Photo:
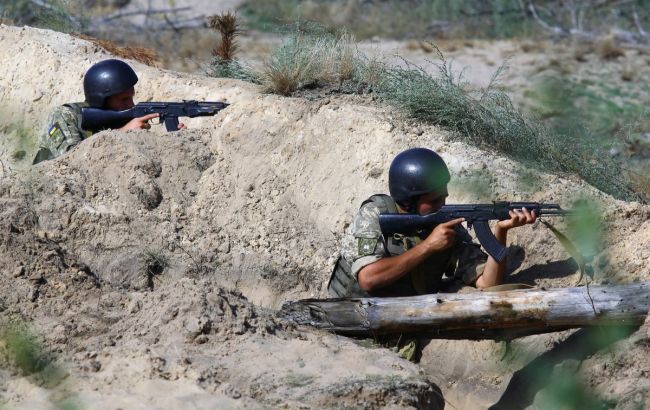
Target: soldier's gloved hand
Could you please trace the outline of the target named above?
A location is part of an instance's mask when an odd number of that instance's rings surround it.
[[[510,218],[512,219],[500,221],[497,224],[498,227],[506,230],[517,227],[527,224],[531,224],[535,222],[537,218],[537,216],[534,211],[528,211],[525,207],[520,210],[518,209],[509,211]]]
[[[423,242],[433,252],[438,252],[450,248],[454,243],[456,233],[454,227],[460,223],[464,222],[464,218],[458,218],[451,221],[437,225],[429,235]]]
[[[149,114],[141,117],[135,118],[130,121],[125,125],[121,128],[119,130],[123,131],[139,129],[150,129],[151,125],[149,124],[149,120],[159,117],[159,113],[152,113],[154,114]]]

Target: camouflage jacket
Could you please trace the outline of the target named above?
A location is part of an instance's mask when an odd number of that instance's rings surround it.
[[[71,103],[57,107],[50,115],[48,119],[46,128],[39,138],[39,149],[33,162],[35,164],[42,161],[52,159],[61,155],[78,143],[92,135],[92,132],[81,129],[81,112],[82,108],[88,107],[88,103]]]
[[[388,195],[384,201],[371,200],[364,203],[357,213],[352,223],[346,231],[342,243],[340,265],[347,266],[348,272],[337,272],[345,269],[336,268],[330,283],[330,291],[335,296],[409,296],[439,292],[443,276],[461,280],[467,284],[473,284],[483,271],[488,257],[472,239],[468,232],[460,224],[456,228],[456,240],[454,245],[445,251],[433,254],[424,262],[394,283],[369,295],[362,291],[356,282],[359,271],[364,267],[385,257],[398,255],[417,245],[424,238],[401,236],[397,235],[386,238],[381,234],[378,217],[380,213],[392,212],[387,208],[395,202]],[[338,292],[332,292],[332,284],[338,279],[341,285]],[[342,276],[348,275],[348,284]],[[346,289],[342,295],[341,288]]]

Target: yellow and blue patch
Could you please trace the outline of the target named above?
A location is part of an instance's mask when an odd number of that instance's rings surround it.
[[[57,134],[57,132],[61,132],[60,126],[59,126],[58,122],[53,125],[52,125],[48,131],[48,136],[49,134],[50,138],[55,138]]]

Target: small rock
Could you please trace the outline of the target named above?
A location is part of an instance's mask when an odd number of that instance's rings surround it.
[[[194,340],[195,343],[198,344],[203,344],[207,342],[209,340],[207,335],[203,334],[199,334]]]
[[[13,275],[13,277],[16,278],[24,275],[25,273],[25,267],[23,266],[19,266],[14,270]]]
[[[94,372],[98,372],[101,368],[101,364],[99,361],[95,360],[91,360],[89,363],[89,367],[90,371]]]

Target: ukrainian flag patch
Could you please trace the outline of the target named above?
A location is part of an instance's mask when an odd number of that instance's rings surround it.
[[[55,138],[55,135],[58,133],[56,132],[60,132],[60,127],[57,121],[48,131],[48,135],[52,138]]]

